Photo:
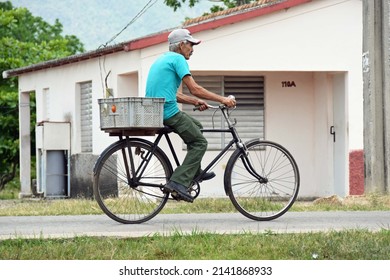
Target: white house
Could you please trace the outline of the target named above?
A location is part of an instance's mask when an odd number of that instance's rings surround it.
[[[202,40],[201,44],[196,46],[189,63],[193,76],[202,84],[222,94],[237,90],[238,114],[245,114],[246,108],[258,108],[253,114],[254,122],[242,122],[242,127],[249,126],[253,135],[280,143],[292,153],[300,169],[301,183],[299,198],[321,197],[336,194],[343,197],[352,194],[360,194],[363,190],[363,112],[362,55],[362,0],[268,0],[246,5],[208,16],[186,21],[183,26],[192,32],[193,36]],[[134,96],[144,96],[146,80],[150,66],[159,55],[168,50],[167,36],[171,30],[166,30],[139,39],[77,55],[4,72],[5,77],[18,76],[20,100],[20,130],[21,196],[31,194],[29,121],[30,111],[28,104],[30,93],[35,91],[37,108],[37,123],[42,124],[37,128],[38,164],[38,191],[48,192],[54,188],[48,184],[50,164],[44,151],[63,151],[50,156],[51,161],[65,160],[65,164],[59,167],[68,179],[65,192],[58,194],[70,196],[90,195],[92,187],[92,169],[97,156],[111,143],[117,140],[100,131],[98,99],[105,97],[105,78],[115,97]],[[223,173],[227,157],[214,168],[218,178],[202,183],[200,196],[223,196]],[[228,84],[232,80],[239,80],[241,84],[256,84],[247,97],[239,96],[239,86]],[[179,157],[183,159],[185,151],[179,138],[174,136],[175,147],[179,147]],[[213,144],[203,160],[207,163],[217,152]]]

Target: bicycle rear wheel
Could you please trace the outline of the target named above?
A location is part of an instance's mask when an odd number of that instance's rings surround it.
[[[95,198],[103,212],[114,220],[122,223],[131,224],[141,223],[151,219],[160,212],[168,200],[169,194],[163,192],[163,187],[172,173],[172,168],[166,156],[159,148],[152,154],[152,143],[141,139],[131,138],[129,140],[123,139],[113,144],[104,151],[96,163],[94,171],[94,194]]]
[[[229,160],[226,168],[224,181],[226,191],[230,199],[237,210],[245,216],[251,219],[261,221],[268,221],[279,217],[289,210],[295,201],[298,195],[300,180],[298,167],[293,157],[285,148],[278,144],[269,141],[253,140],[246,143],[247,151],[247,157],[242,150],[238,149],[234,152]],[[252,168],[248,167],[248,163]]]

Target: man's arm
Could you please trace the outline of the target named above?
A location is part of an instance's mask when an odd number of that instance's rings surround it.
[[[176,97],[177,97],[177,101],[180,103],[196,105],[200,105],[198,103],[199,99],[191,96],[188,96],[184,94],[183,93],[178,91]]]
[[[207,110],[208,108],[208,103],[200,99],[189,96],[186,95],[180,92],[177,92],[177,101],[180,103],[191,104],[195,106],[199,106],[199,110],[202,111]]]
[[[201,86],[197,84],[191,75],[187,75],[182,79],[184,83],[185,83],[192,95],[193,95],[199,98],[214,101],[225,104],[226,106],[230,107],[234,107],[236,103],[237,102],[233,99],[219,95],[209,91]],[[199,104],[191,103],[188,104],[201,105]],[[178,102],[180,102],[179,96],[178,98]],[[190,101],[194,99],[186,99]]]

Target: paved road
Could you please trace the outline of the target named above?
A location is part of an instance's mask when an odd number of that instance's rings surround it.
[[[258,233],[270,231],[279,233],[302,232],[309,232],[352,229],[367,229],[373,231],[384,229],[390,229],[390,211],[371,211],[367,212],[353,211],[349,212],[289,212],[276,220],[265,222],[252,221],[238,213],[214,214],[160,214],[146,223],[134,225],[128,225],[117,223],[105,215],[59,216],[6,217],[0,217],[0,239],[31,237],[37,238],[42,237],[46,238],[84,236],[106,236],[137,237],[157,234],[168,235],[176,232],[185,233],[200,232],[223,233],[238,233],[251,232]]]

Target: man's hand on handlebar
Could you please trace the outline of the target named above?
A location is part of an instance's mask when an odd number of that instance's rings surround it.
[[[202,111],[207,110],[209,107],[208,103],[203,100],[201,100],[199,99],[197,103],[196,105],[195,103],[195,108],[196,106],[197,110]]]
[[[233,99],[230,95],[229,97],[225,97],[222,103],[227,106],[227,107],[232,108],[236,106],[236,101],[234,97]]]
[[[196,104],[195,105],[194,109],[193,107],[194,112],[196,110],[202,111],[206,110],[210,108],[214,108],[216,109],[219,107],[217,106],[212,106],[210,105],[206,102],[204,100],[198,99]],[[220,106],[224,107],[225,106],[229,108],[234,108],[236,105],[236,101],[234,96],[230,95],[229,97],[224,97]]]

